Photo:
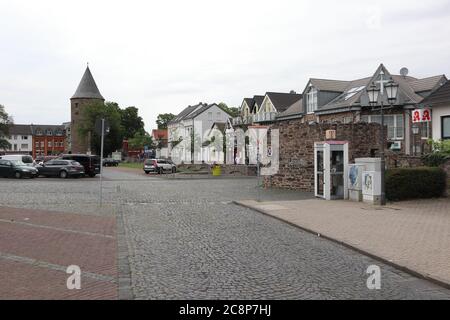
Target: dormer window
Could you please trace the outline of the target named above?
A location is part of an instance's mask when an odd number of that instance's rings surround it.
[[[52,130],[48,129],[46,131],[46,135],[48,136],[52,136],[53,134]]]
[[[41,129],[37,129],[36,131],[36,135],[39,136],[43,135],[42,134],[42,130]]]
[[[306,96],[306,102],[307,112],[308,114],[313,113],[317,110],[318,106],[318,93],[316,88],[311,86]]]

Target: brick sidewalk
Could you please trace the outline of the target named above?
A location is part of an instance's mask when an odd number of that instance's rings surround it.
[[[34,210],[0,207],[0,299],[117,299],[117,261],[116,222],[114,217],[102,217]],[[66,286],[67,277],[71,276],[65,272],[69,265],[78,265],[81,270],[81,290],[68,290]]]
[[[391,204],[383,208],[349,201],[327,201],[314,199],[312,200],[267,202],[241,201],[236,203],[275,217],[314,232],[346,244],[399,266],[404,267],[425,277],[431,278],[445,284],[450,284],[450,199],[410,201]]]

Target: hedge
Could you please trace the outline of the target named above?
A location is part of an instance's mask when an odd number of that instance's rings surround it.
[[[385,181],[386,185],[386,197],[390,200],[402,200],[424,198],[432,198],[444,196],[446,189],[446,185],[447,179],[446,172],[440,168],[422,167],[417,168],[401,168],[388,170],[386,173],[386,177]]]

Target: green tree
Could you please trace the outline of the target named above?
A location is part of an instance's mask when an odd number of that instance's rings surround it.
[[[11,119],[6,112],[4,106],[0,104],[0,150],[5,150],[10,149],[11,146],[9,142],[5,139],[8,135],[9,131],[9,127],[12,123]]]
[[[168,123],[176,117],[177,116],[171,113],[166,113],[164,114],[159,114],[157,118],[156,122],[158,129],[167,129],[168,125]]]
[[[122,117],[121,116],[121,110],[118,104],[113,102],[108,102],[104,103],[100,102],[95,102],[84,107],[82,111],[82,116],[84,120],[80,125],[79,132],[76,134],[79,134],[81,138],[85,138],[91,135],[91,148],[96,154],[100,155],[101,145],[101,136],[95,131],[95,120],[104,118],[108,121],[110,129],[104,140],[104,156],[108,155],[122,147],[123,135],[123,128],[121,124]]]
[[[138,132],[137,132],[133,138],[129,139],[128,143],[130,148],[135,150],[144,149],[145,146],[148,146],[149,148],[153,147],[153,141],[151,135],[143,130]]]
[[[144,129],[144,123],[142,118],[138,114],[138,108],[132,106],[125,109],[121,110],[121,123],[123,130],[124,138],[129,139],[133,138],[137,133]]]
[[[234,117],[232,118],[238,117],[240,113],[238,108],[234,107],[228,107],[228,105],[222,102],[220,104],[219,102],[219,107],[230,115],[230,117]]]

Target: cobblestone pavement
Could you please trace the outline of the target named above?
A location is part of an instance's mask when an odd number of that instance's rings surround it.
[[[131,295],[136,299],[407,299],[450,299],[449,291],[433,284],[416,278],[340,245],[312,235],[275,219],[236,205],[231,201],[261,198],[268,201],[277,200],[311,199],[311,194],[274,190],[257,191],[255,179],[212,179],[190,180],[163,179],[153,176],[144,176],[138,171],[109,169],[105,171],[104,209],[98,210],[98,179],[68,180],[48,179],[32,180],[0,180],[0,203],[12,206],[41,208],[71,212],[77,208],[87,215],[117,216],[123,219],[125,249],[130,255],[126,258],[131,275]],[[382,290],[368,290],[366,286],[367,268],[375,264],[382,268]]]
[[[450,198],[410,201],[391,203],[383,207],[348,201],[338,201],[330,202],[316,199],[303,201],[283,201],[267,202],[245,201],[239,202],[244,206],[257,210],[293,224],[347,244],[390,262],[418,273],[425,277],[434,279],[450,286],[450,221]]]

